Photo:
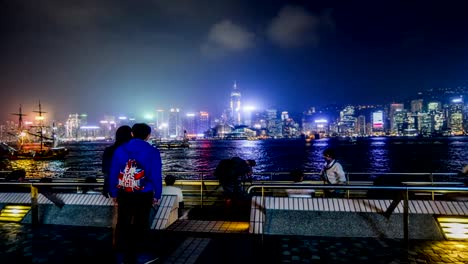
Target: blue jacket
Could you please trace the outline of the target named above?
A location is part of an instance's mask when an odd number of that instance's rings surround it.
[[[159,199],[161,198],[162,188],[162,163],[159,150],[143,140],[139,139],[133,139],[122,145],[115,150],[112,160],[109,178],[110,192],[111,197],[117,197],[119,189],[117,189],[119,173],[124,170],[125,167],[129,158],[136,159],[145,170],[145,177],[146,183],[144,189],[140,192],[154,192],[154,198]]]

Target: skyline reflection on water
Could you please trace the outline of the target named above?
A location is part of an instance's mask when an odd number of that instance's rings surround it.
[[[254,172],[287,172],[293,169],[300,169],[306,172],[319,172],[323,164],[322,151],[328,147],[336,148],[338,158],[346,172],[368,172],[381,173],[386,172],[417,173],[457,172],[467,163],[468,151],[468,137],[424,138],[420,139],[379,137],[381,138],[363,138],[353,142],[348,140],[330,139],[321,139],[306,143],[301,140],[259,140],[255,141],[243,140],[202,140],[190,142],[190,148],[180,149],[162,149],[163,170],[180,172],[195,171],[213,171],[220,160],[236,156],[246,159],[255,159],[258,165],[254,168]],[[59,177],[77,171],[101,172],[101,159],[104,148],[113,143],[94,143],[84,142],[65,145],[70,151],[69,157],[62,161],[37,161],[29,160],[5,161],[4,168],[9,169],[25,168],[30,176],[33,171],[47,172],[47,176]]]

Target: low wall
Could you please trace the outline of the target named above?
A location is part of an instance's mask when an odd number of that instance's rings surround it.
[[[285,210],[267,210],[264,234],[270,234],[316,236],[341,237],[370,237],[403,238],[403,214],[394,214],[388,219],[377,213],[328,212]],[[443,240],[444,238],[437,223],[432,215],[411,214],[409,225],[409,239],[418,239]]]
[[[72,193],[52,193],[48,194],[38,194],[38,204],[39,224],[67,225],[84,226],[111,227],[113,222],[113,212],[115,208],[111,199],[105,197],[99,193],[86,194]],[[171,195],[163,195],[157,212],[152,212],[150,224],[152,229],[164,229],[177,220],[177,213],[178,209],[177,196]],[[31,205],[31,197],[30,193],[0,193],[0,209],[2,209],[7,205]],[[32,224],[32,211],[30,210],[22,219],[21,223]]]
[[[253,196],[251,206],[250,233],[257,234],[286,235],[325,236],[348,237],[375,237],[404,238],[403,202],[399,203],[388,219],[382,214],[390,205],[393,200],[357,199],[331,198],[300,198],[278,197],[267,197]],[[409,229],[408,238],[415,239],[443,240],[444,237],[434,216],[468,216],[468,201],[446,201],[412,200],[409,203]]]

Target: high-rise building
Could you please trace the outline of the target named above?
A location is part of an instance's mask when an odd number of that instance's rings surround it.
[[[358,135],[362,136],[366,135],[366,119],[364,115],[359,115],[357,118],[356,127],[356,131]]]
[[[197,131],[197,134],[201,135],[207,132],[210,128],[210,122],[209,113],[205,111],[200,111],[199,116]]]
[[[418,99],[416,100],[412,100],[411,103],[411,112],[414,113],[422,112],[423,110],[423,101],[422,99]]]
[[[195,113],[187,113],[183,121],[184,125],[183,124],[183,129],[187,134],[190,137],[196,137],[197,131],[197,121],[196,123],[197,118]]]
[[[242,124],[241,121],[241,94],[237,87],[237,83],[235,81],[230,96],[230,122],[235,125],[239,125]]]
[[[181,125],[180,113],[180,109],[178,108],[171,108],[169,114],[168,125],[168,129],[169,137],[172,138],[179,138],[183,137],[182,124]]]
[[[463,121],[463,106],[464,106],[462,98],[456,98],[451,101],[449,105],[449,109],[448,124],[449,127],[452,135],[462,135],[464,134]]]
[[[80,135],[79,134],[80,127],[86,125],[87,121],[87,115],[85,114],[80,115],[76,113],[77,114],[70,114],[66,122],[66,132],[65,137],[69,138],[73,138],[77,139]]]
[[[398,128],[397,123],[399,123],[395,120],[397,113],[401,113],[404,109],[404,104],[398,103],[392,103],[391,105],[390,103],[389,119],[390,131],[393,135],[394,134],[398,133]]]
[[[278,114],[276,109],[266,109],[265,112],[267,128],[269,135],[273,137],[281,137],[282,135],[282,128],[281,124],[282,124],[278,118]]]
[[[355,134],[356,123],[355,110],[354,106],[349,105],[345,107],[341,112],[340,110],[340,118],[338,126],[339,126],[339,133],[342,135],[351,136]]]

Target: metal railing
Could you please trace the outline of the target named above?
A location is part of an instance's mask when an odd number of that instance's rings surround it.
[[[262,184],[253,184],[247,188],[247,193],[250,194],[256,189],[260,189],[261,197],[263,204],[265,204],[265,189],[303,189],[338,190],[368,190],[393,191],[397,193],[390,207],[392,207],[392,204],[397,204],[401,201],[403,201],[403,230],[405,243],[409,241],[409,192],[438,192],[442,193],[457,192],[468,193],[468,187],[447,187],[425,186],[384,186],[344,185],[327,185],[305,184],[283,184],[266,183]],[[267,217],[265,213],[265,219]]]
[[[426,192],[449,193],[457,192],[468,193],[468,187],[464,186],[455,187],[447,186],[415,186],[411,185],[405,186],[380,186],[358,185],[334,185],[312,184],[293,184],[262,182],[260,183],[256,182],[246,187],[248,195],[256,190],[260,191],[263,201],[265,201],[265,194],[267,190],[280,189],[278,190],[295,189],[333,190],[344,190],[348,191],[365,190],[391,191],[397,193],[399,198],[403,201],[404,240],[408,242],[409,236],[409,193],[414,192]],[[49,183],[35,182],[24,183],[8,182],[0,182],[0,187],[18,187],[26,190],[30,189],[31,197],[32,224],[36,226],[39,222],[38,209],[38,197],[39,193],[49,187],[56,191],[60,192],[60,188],[70,191],[69,186],[73,190],[85,187],[89,188],[98,187],[102,187],[102,183],[65,182],[53,182]],[[212,189],[208,191],[207,186],[215,187],[219,185],[215,180],[203,180],[197,181],[182,180],[177,184],[180,186],[195,186],[199,193],[200,197],[200,205],[203,207],[207,192],[217,192],[217,190]]]
[[[187,171],[183,172],[171,171],[163,171],[163,177],[167,175],[175,175],[178,179],[174,185],[180,186],[188,202],[187,205],[199,205],[203,207],[205,204],[210,205],[214,203],[222,202],[222,196],[219,188],[219,183],[213,175],[212,171],[207,170],[205,171]],[[444,186],[447,185],[462,185],[463,183],[459,181],[450,181],[446,179],[456,180],[456,173],[395,173],[373,172],[347,172],[347,185],[366,185],[370,186],[374,184],[373,180],[382,176],[388,176],[392,177],[403,176],[408,179],[417,178],[417,181],[406,181],[407,184],[418,185]],[[34,171],[35,178],[28,177],[29,182],[39,182],[40,178],[52,176],[53,182],[84,182],[84,178],[88,176],[95,177],[100,184],[103,180],[103,174],[99,171]],[[262,183],[279,183],[288,183],[290,172],[255,172],[254,177],[255,181],[246,185]],[[317,184],[324,183],[320,179],[319,172],[305,172],[305,179],[304,183]],[[366,195],[365,190],[346,190],[346,197]],[[2,171],[0,175],[0,179],[5,177],[9,172],[7,171]],[[436,191],[430,193],[432,201],[436,198]]]

